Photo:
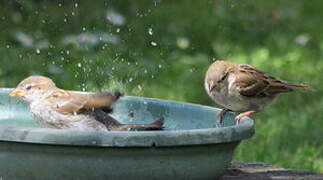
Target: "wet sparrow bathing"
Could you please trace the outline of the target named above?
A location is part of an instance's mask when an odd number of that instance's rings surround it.
[[[150,124],[122,124],[110,116],[109,114],[112,110],[112,104],[120,98],[121,94],[117,93],[113,94],[108,92],[87,92],[69,91],[58,88],[51,79],[43,76],[31,76],[19,83],[19,84],[10,94],[10,96],[21,98],[30,103],[30,110],[34,118],[37,120],[41,127],[49,128],[64,129],[95,130],[102,130],[106,131],[113,130],[161,130],[165,119],[161,118]]]

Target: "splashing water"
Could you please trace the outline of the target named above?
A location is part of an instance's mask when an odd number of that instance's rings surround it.
[[[125,17],[121,14],[113,10],[109,10],[106,15],[106,18],[111,24],[120,26],[124,25],[126,21],[125,22]]]
[[[157,43],[153,41],[151,41],[151,45],[155,47],[157,46]]]
[[[153,29],[151,28],[148,29],[148,34],[151,35],[153,35]]]

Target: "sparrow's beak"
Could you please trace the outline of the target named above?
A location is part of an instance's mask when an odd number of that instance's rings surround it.
[[[13,97],[21,97],[25,96],[26,92],[25,94],[25,91],[17,89],[16,89],[12,91],[9,95]]]
[[[216,87],[216,85],[217,84],[213,83],[213,81],[210,81],[208,84],[209,92],[213,91]]]

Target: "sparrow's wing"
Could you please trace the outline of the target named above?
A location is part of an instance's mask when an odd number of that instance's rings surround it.
[[[238,67],[236,74],[236,85],[238,90],[241,95],[251,97],[256,96],[260,97],[273,96],[279,93],[287,92],[292,91],[292,88],[288,86],[285,82],[277,79],[262,72],[258,70],[255,67],[248,65],[243,64]]]
[[[122,95],[120,94],[114,95],[108,92],[85,92],[71,91],[67,91],[74,97],[82,97],[87,100],[83,106],[83,108],[88,109],[96,108],[100,108],[111,107],[111,105]]]
[[[50,104],[52,104],[52,108],[61,113],[64,114],[74,113],[77,112],[82,109],[87,102],[88,102],[89,96],[85,95],[81,95],[77,96],[74,94],[64,90],[59,90],[52,92],[53,93],[49,96],[48,96],[46,100],[49,101]]]
[[[111,93],[105,92],[95,92],[97,93],[88,92],[68,91],[62,90],[58,90],[54,92],[49,96],[48,100],[51,101],[55,110],[61,113],[65,114],[77,112],[83,109],[92,109],[101,108],[104,110],[111,111],[111,105],[118,99],[120,95],[112,95]]]

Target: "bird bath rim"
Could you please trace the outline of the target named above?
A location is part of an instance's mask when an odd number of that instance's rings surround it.
[[[240,124],[231,126],[199,129],[177,130],[147,131],[138,131],[134,132],[128,131],[87,131],[77,130],[55,129],[32,127],[23,127],[3,125],[0,124],[0,141],[7,141],[25,143],[29,143],[53,145],[80,146],[112,147],[155,147],[184,146],[204,145],[222,143],[236,142],[251,137],[254,133],[254,124],[252,119],[247,117],[240,120]],[[207,108],[215,112],[220,110],[216,108],[196,104],[186,103],[175,101],[151,98],[130,96],[125,96],[126,99],[133,99],[144,100],[150,102],[157,102],[165,104],[180,105],[185,105],[185,107],[198,108]],[[7,88],[0,88],[0,90],[10,93],[9,92],[13,89]]]

